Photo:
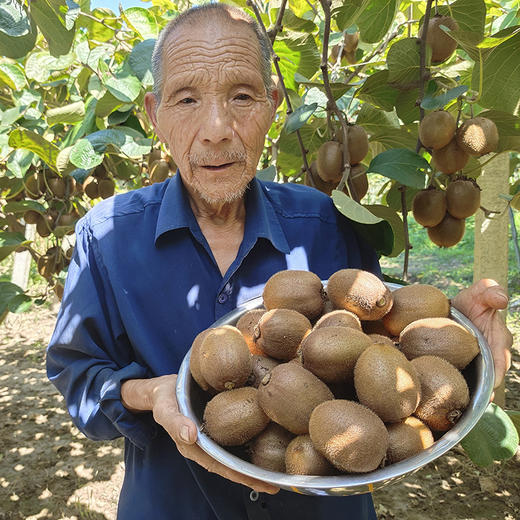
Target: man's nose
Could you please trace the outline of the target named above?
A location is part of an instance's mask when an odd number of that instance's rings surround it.
[[[233,126],[233,120],[228,103],[220,101],[213,101],[202,111],[199,129],[199,136],[201,140],[207,143],[217,144],[223,141],[232,139],[234,133]]]

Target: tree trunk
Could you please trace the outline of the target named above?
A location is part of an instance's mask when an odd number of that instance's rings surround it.
[[[488,210],[499,212],[487,218],[482,209],[478,211],[475,217],[474,272],[474,282],[484,278],[490,278],[495,280],[508,291],[508,229],[509,219],[506,200],[499,198],[499,194],[507,194],[509,190],[509,153],[502,153],[487,165],[482,168],[482,174],[477,181],[482,190],[481,197],[481,206]],[[505,386],[501,385],[495,392],[495,403],[503,407],[505,403]],[[505,313],[502,317],[505,319]]]

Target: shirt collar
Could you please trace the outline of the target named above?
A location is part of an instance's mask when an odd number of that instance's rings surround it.
[[[290,252],[289,246],[278,217],[271,202],[264,191],[266,187],[255,177],[249,184],[246,194],[246,224],[244,239],[267,238],[276,249],[286,254]],[[183,228],[189,228],[193,233],[197,231],[199,227],[190,205],[187,192],[178,173],[170,180],[164,194],[159,211],[155,235],[155,244],[158,238],[167,232]]]

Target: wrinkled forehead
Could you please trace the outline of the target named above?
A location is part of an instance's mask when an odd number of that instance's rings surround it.
[[[225,18],[221,15],[217,15],[214,19],[205,18],[201,20],[187,21],[173,31],[169,36],[164,48],[163,61],[163,69],[172,74],[179,74],[195,70],[203,64],[205,68],[215,68],[215,70],[228,66],[246,67],[261,74],[261,55],[258,40],[253,29],[243,20]]]

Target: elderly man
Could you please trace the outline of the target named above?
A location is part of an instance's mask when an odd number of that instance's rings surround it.
[[[77,243],[56,328],[48,350],[48,375],[66,398],[68,409],[79,429],[92,439],[125,438],[125,478],[121,492],[118,517],[123,520],[168,519],[264,519],[375,518],[371,496],[333,497],[309,497],[281,490],[229,470],[207,455],[195,443],[198,431],[193,423],[179,413],[175,395],[176,372],[195,335],[250,296],[261,294],[262,286],[273,273],[285,269],[309,269],[324,279],[343,267],[358,267],[381,274],[374,252],[355,235],[347,220],[336,212],[329,197],[309,188],[290,184],[262,183],[255,179],[256,167],[279,101],[271,83],[268,44],[252,20],[240,11],[221,4],[211,4],[183,13],[161,33],[154,54],[155,93],[146,94],[145,106],[160,139],[167,145],[180,171],[172,180],[111,198],[97,205],[76,225]],[[498,383],[504,376],[511,339],[495,311],[506,306],[507,299],[502,289],[488,280],[462,292],[454,302],[483,328],[494,348]]]

